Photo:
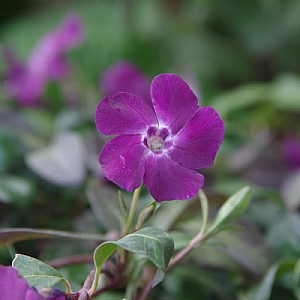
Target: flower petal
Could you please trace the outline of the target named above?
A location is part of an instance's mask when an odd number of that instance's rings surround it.
[[[142,140],[142,135],[122,135],[116,137],[107,143],[100,154],[99,161],[102,167],[103,174],[110,180],[112,181],[120,187],[128,191],[132,191],[141,185],[144,174],[145,166],[146,152],[148,151]]]
[[[84,32],[82,22],[78,16],[71,14],[66,16],[63,22],[58,28],[43,36],[39,41],[33,50],[28,60],[26,65],[20,64],[14,55],[7,52],[4,57],[8,64],[8,69],[7,80],[9,88],[15,99],[25,106],[32,106],[38,104],[47,83],[51,79],[59,79],[66,75],[68,68],[68,63],[63,57],[66,51],[71,49],[79,44],[84,39]]]
[[[217,152],[222,142],[224,135],[224,124],[217,112],[212,107],[203,107],[197,111],[197,112],[189,121],[186,125],[173,139],[173,148],[168,152],[171,157],[182,165],[192,169],[196,169],[210,167],[213,163]]]
[[[18,300],[24,300],[25,295],[27,291],[29,288],[28,284],[26,280],[18,276],[18,271],[15,269],[11,267],[0,266],[0,291],[1,299],[7,300],[11,299]]]
[[[66,51],[71,49],[78,45],[82,41],[84,37],[84,33],[83,26],[79,17],[75,15],[71,14],[66,16],[62,23],[59,27],[43,36],[37,44],[31,54],[28,61],[28,68],[36,73],[48,72],[49,67],[53,61],[62,56]]]
[[[106,96],[111,96],[119,92],[128,92],[133,94],[146,101],[149,106],[152,106],[152,103],[150,95],[150,80],[137,68],[129,62],[125,61],[120,61],[112,66],[102,75],[101,84],[103,90]]]
[[[147,103],[136,96],[125,92],[121,92],[113,96],[109,96],[102,99],[96,108],[95,121],[98,131],[105,135],[124,134],[135,134],[144,132],[148,126],[157,125],[156,117],[154,112]]]
[[[144,183],[153,197],[158,202],[172,200],[185,200],[193,198],[204,184],[204,177],[196,171],[184,167],[179,164],[166,155],[165,154],[159,155],[149,152],[146,161],[145,170]]]
[[[168,127],[172,135],[174,135],[183,127],[199,108],[198,99],[189,87],[186,82],[181,79],[178,75],[172,74],[161,74],[154,78],[151,85],[151,93],[154,109],[155,109],[159,124],[162,126]]]
[[[23,297],[25,297],[21,299],[28,300],[46,300],[46,298],[42,297],[35,289],[31,288],[32,289],[28,289],[26,293]],[[51,300],[55,300],[56,298],[51,297]],[[9,299],[11,299],[10,297]]]

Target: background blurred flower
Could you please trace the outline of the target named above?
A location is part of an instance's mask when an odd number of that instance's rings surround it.
[[[296,137],[292,136],[288,137],[283,141],[283,150],[285,158],[289,167],[295,170],[296,169],[300,169],[300,142]]]
[[[25,279],[18,276],[18,271],[10,266],[0,266],[0,296],[1,300],[60,300],[64,300],[65,298],[59,290],[52,290],[51,296],[45,297],[41,296],[35,288],[30,287]]]
[[[150,80],[141,71],[128,61],[120,61],[112,66],[103,73],[100,84],[103,91],[106,96],[112,96],[119,92],[126,92],[131,93],[137,96],[145,101],[152,107],[152,103],[150,95]]]
[[[32,52],[26,64],[22,64],[15,54],[11,49],[6,48],[4,52],[4,57],[8,67],[7,80],[8,88],[19,103],[25,106],[35,105],[38,103],[47,83],[51,79],[61,79],[67,74],[68,68],[68,64],[63,56],[65,52],[71,49],[77,45],[82,41],[84,36],[82,23],[77,15],[67,15],[60,27],[49,33],[42,38]]]
[[[104,175],[122,188],[131,191],[138,187],[143,181],[154,199],[159,202],[166,200],[187,199],[194,197],[204,183],[204,177],[195,170],[210,167],[213,163],[215,156],[224,137],[224,124],[215,110],[210,107],[199,108],[197,98],[189,87],[179,76],[172,74],[161,74],[153,79],[151,86],[151,93],[154,110],[138,97],[128,93],[119,93],[113,96],[102,99],[96,109],[95,120],[98,131],[105,135],[119,135],[106,144],[99,157],[99,161],[102,166]]]

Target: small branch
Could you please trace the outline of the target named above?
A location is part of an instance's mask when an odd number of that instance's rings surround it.
[[[194,250],[194,249],[198,247],[203,243],[207,236],[207,235],[199,233],[189,242],[189,244],[174,256],[169,263],[167,268],[166,271],[167,272]]]
[[[92,286],[95,275],[95,271],[93,270],[92,270],[87,277],[81,290],[88,291],[91,287]]]
[[[150,280],[147,284],[142,291],[141,295],[135,300],[147,300],[148,296],[150,293],[152,289],[152,284],[153,280]]]

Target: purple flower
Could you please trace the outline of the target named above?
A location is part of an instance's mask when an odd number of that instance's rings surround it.
[[[5,59],[8,66],[7,83],[12,94],[22,105],[27,106],[36,105],[44,90],[47,83],[50,79],[60,79],[66,75],[68,71],[68,65],[63,56],[65,52],[71,49],[80,43],[83,38],[83,30],[81,21],[76,15],[68,15],[63,22],[58,28],[44,36],[39,42],[31,54],[26,65],[22,64],[11,50],[5,49],[4,54]]]
[[[0,265],[0,299],[3,300],[58,300],[62,300],[66,299],[60,291],[56,290],[52,290],[51,296],[44,297],[34,288],[29,287],[28,283],[25,279],[18,276],[18,271],[10,266],[6,267]]]
[[[152,105],[149,89],[150,87],[150,81],[142,72],[129,62],[125,61],[122,61],[115,64],[105,71],[101,79],[101,86],[103,90],[105,95],[112,96],[119,92],[126,92],[131,93],[146,101],[151,107]]]
[[[300,142],[296,137],[292,136],[285,138],[285,140],[283,142],[283,152],[288,165],[289,165],[290,168],[295,170],[300,168]]]
[[[105,145],[99,157],[99,161],[102,166],[103,172],[107,178],[128,191],[136,189],[143,181],[155,200],[159,202],[166,200],[182,200],[194,197],[204,183],[204,177],[195,170],[212,166],[216,154],[224,137],[224,124],[215,110],[210,107],[199,108],[198,100],[187,84],[179,76],[172,74],[161,74],[154,78],[151,84],[151,94],[153,109],[144,101],[135,95],[123,92],[102,99],[96,109],[95,120],[98,131],[105,135],[118,135]]]

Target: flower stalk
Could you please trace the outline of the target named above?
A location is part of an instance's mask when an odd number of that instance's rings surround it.
[[[125,228],[125,235],[129,234],[132,224],[136,209],[137,204],[139,197],[142,185],[139,186],[134,192],[130,209],[128,217]]]

